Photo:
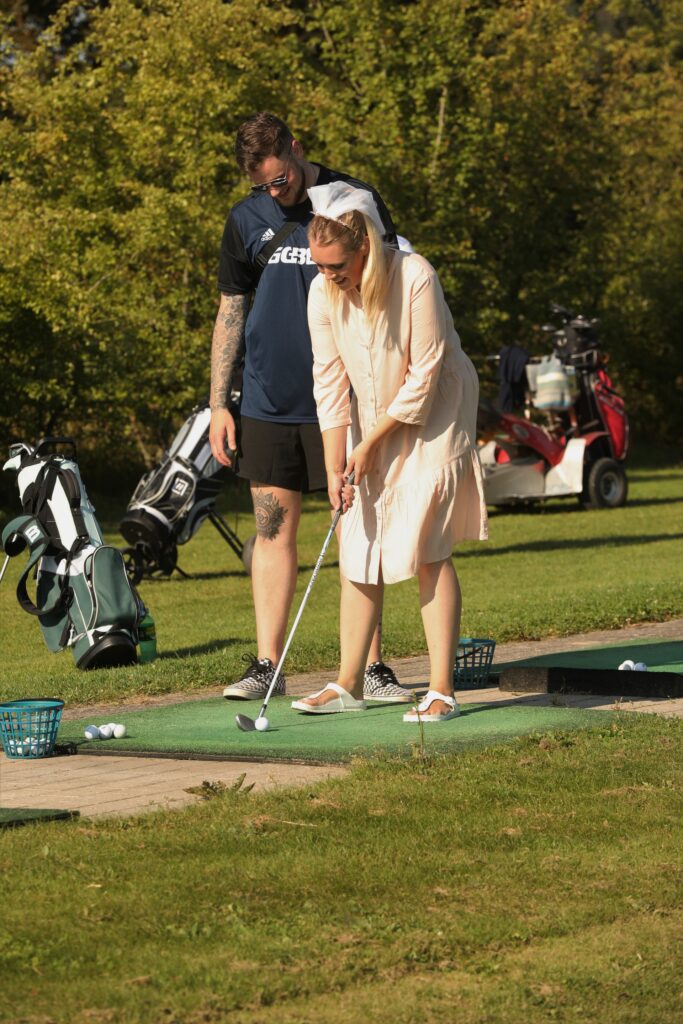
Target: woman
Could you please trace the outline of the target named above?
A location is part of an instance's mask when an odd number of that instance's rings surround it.
[[[365,660],[381,605],[379,582],[392,583],[418,575],[422,618],[430,657],[430,689],[416,711],[403,716],[405,721],[444,722],[460,713],[453,695],[453,673],[462,599],[451,557],[454,542],[487,538],[487,521],[475,437],[478,384],[474,367],[462,350],[435,271],[423,257],[383,246],[381,221],[370,192],[339,182],[308,189],[315,215],[308,230],[311,255],[320,272],[310,288],[308,311],[314,358],[314,388],[324,447],[330,500],[335,510],[343,502],[340,560],[342,587],[340,622],[341,661],[338,682],[291,706],[313,714],[363,710],[362,691]],[[353,471],[354,487],[347,482]]]

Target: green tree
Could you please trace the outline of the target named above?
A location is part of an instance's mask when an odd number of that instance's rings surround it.
[[[107,9],[93,11],[86,45],[60,53],[56,41],[75,4],[66,5],[32,53],[18,53],[2,70],[2,119],[0,123],[0,329],[8,357],[3,383],[4,430],[11,436],[32,436],[74,423],[81,438],[106,438],[113,448],[132,438],[145,447],[167,435],[170,421],[187,410],[208,385],[208,348],[216,297],[217,252],[226,209],[242,190],[232,156],[232,141],[237,123],[254,108],[284,102],[299,62],[294,16],[285,7],[242,0],[227,5],[215,0],[158,0],[148,4],[114,0]],[[262,73],[277,48],[278,60],[267,77]]]
[[[671,400],[671,381],[683,376],[678,335],[683,257],[680,166],[682,102],[683,0],[663,4],[622,0],[344,0],[111,0],[91,7],[71,46],[63,43],[79,3],[63,4],[32,50],[19,47],[11,30],[5,33],[0,62],[0,342],[4,355],[0,387],[0,430],[7,440],[72,429],[86,448],[124,457],[136,448],[149,460],[206,387],[218,248],[226,211],[246,190],[233,162],[233,138],[238,122],[256,109],[273,109],[289,120],[313,159],[350,171],[380,187],[399,228],[437,268],[468,351],[483,355],[516,338],[531,348],[552,299],[604,317],[603,340],[641,428],[655,437],[680,438],[682,404]]]

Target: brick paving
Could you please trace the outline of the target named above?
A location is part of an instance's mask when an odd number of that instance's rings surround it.
[[[0,754],[0,807],[41,807],[77,810],[86,817],[134,815],[162,808],[176,808],[201,798],[186,791],[207,781],[233,785],[244,775],[244,784],[254,783],[254,790],[310,784],[345,773],[344,766],[312,766],[281,763],[234,762],[80,754],[73,757],[12,761]],[[567,637],[498,645],[494,665],[515,660],[610,643],[627,643],[642,640],[683,640],[683,618],[664,623],[637,625],[614,631],[599,631]],[[620,699],[592,695],[522,694],[508,693],[492,688],[458,692],[460,704],[486,702],[498,706],[517,704],[542,706],[549,704],[607,710],[625,710],[683,717],[683,699]],[[114,718],[118,709],[132,710],[198,700],[221,694],[222,687],[195,694],[174,694],[115,705],[87,706],[94,719]],[[418,690],[424,688],[429,665],[426,655],[391,662],[402,684]],[[295,697],[309,693],[335,678],[330,671],[288,676],[288,693]],[[85,709],[76,707],[64,711],[64,718],[81,718]]]

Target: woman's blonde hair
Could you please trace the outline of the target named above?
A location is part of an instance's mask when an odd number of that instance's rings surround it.
[[[365,313],[374,328],[383,307],[388,285],[388,257],[389,251],[371,219],[358,210],[341,214],[339,220],[331,220],[319,214],[315,215],[308,229],[309,240],[323,247],[337,242],[341,243],[345,252],[350,255],[360,250],[367,236],[369,247],[360,285],[360,293]],[[325,283],[327,293],[333,303],[341,302],[343,292],[329,279]]]

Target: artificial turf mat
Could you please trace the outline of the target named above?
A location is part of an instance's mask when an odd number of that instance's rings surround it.
[[[610,695],[628,698],[673,698],[683,696],[683,641],[644,640],[626,644],[622,643],[542,655],[495,666],[494,674],[498,677],[500,690],[516,692],[579,693]],[[647,671],[619,671],[619,665],[627,659],[647,664]]]
[[[222,697],[204,700],[137,712],[118,712],[115,720],[127,726],[127,737],[121,740],[84,741],[83,731],[93,718],[63,721],[59,731],[59,743],[79,743],[79,749],[88,753],[137,752],[194,756],[221,756],[227,759],[255,758],[267,760],[292,760],[319,763],[345,762],[354,757],[380,754],[410,756],[420,741],[420,727],[401,721],[407,705],[371,705],[365,712],[319,716],[301,714],[291,709],[289,698],[274,699],[269,706],[270,731],[242,733],[235,724],[235,713],[245,713],[255,718],[260,707],[257,702],[226,702]],[[462,716],[445,723],[423,725],[426,753],[455,753],[466,748],[508,742],[521,735],[554,730],[571,730],[608,721],[609,713],[554,706],[467,704],[462,706]]]
[[[536,656],[502,664],[495,664],[495,674],[514,667],[553,667],[604,670],[616,670],[624,660],[643,661],[648,667],[648,671],[659,672],[683,673],[683,641],[642,640],[636,642],[622,643]]]

